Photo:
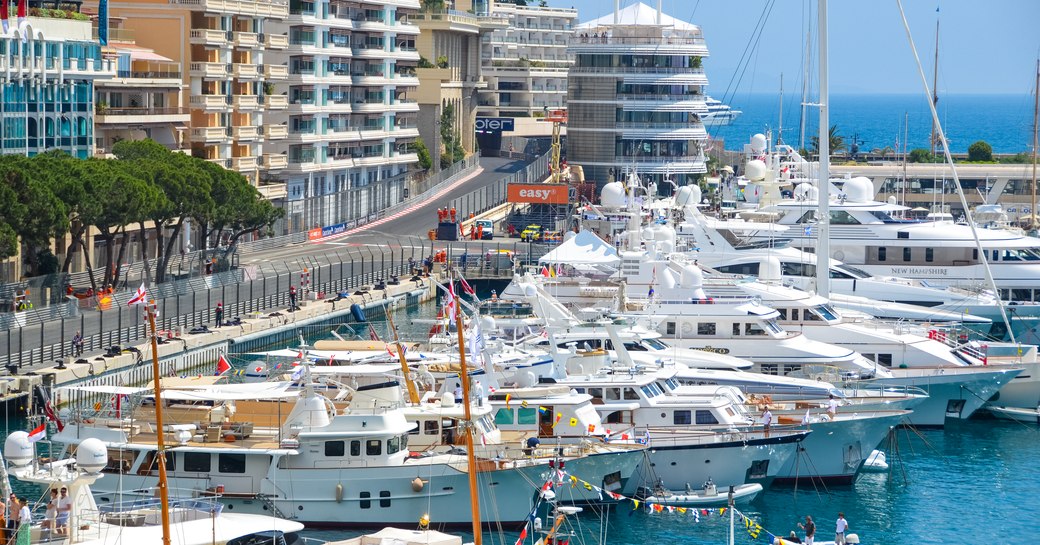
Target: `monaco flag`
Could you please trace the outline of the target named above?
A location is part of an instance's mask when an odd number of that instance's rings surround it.
[[[219,354],[218,361],[216,369],[216,375],[220,376],[231,370],[232,366],[230,364],[223,354]]]
[[[31,443],[34,443],[46,438],[46,428],[45,424],[42,424],[37,427],[29,432],[28,438]]]

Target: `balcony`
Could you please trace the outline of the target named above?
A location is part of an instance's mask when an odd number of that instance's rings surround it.
[[[263,130],[265,138],[269,140],[273,140],[284,139],[288,137],[288,126],[279,124],[275,125],[263,125]]]
[[[281,154],[268,153],[263,155],[263,167],[268,170],[283,169],[288,167],[288,156]]]
[[[257,48],[260,44],[259,36],[257,33],[249,32],[234,32],[233,35],[234,43],[235,47],[250,49]]]
[[[228,43],[226,31],[216,29],[194,29],[190,31],[190,43],[195,45],[222,46]]]
[[[282,110],[287,109],[289,104],[288,97],[284,95],[266,95],[264,98],[264,107],[270,110]]]
[[[185,124],[190,121],[190,110],[186,108],[109,108],[98,109],[95,118],[95,122],[100,125],[111,123],[153,124],[160,123],[178,123]]]
[[[212,79],[226,79],[228,74],[227,69],[227,65],[223,63],[199,62],[194,62],[189,64],[189,71],[191,76]]]
[[[227,98],[223,95],[191,95],[189,103],[193,108],[200,108],[206,110],[226,110],[228,107]]]
[[[206,161],[216,164],[226,169],[229,169],[231,165],[231,160],[222,158],[207,158]]]
[[[227,130],[222,127],[193,127],[191,130],[191,141],[201,143],[219,143],[227,141]]]
[[[235,157],[231,159],[231,169],[243,173],[248,173],[256,170],[258,165],[256,157]]]
[[[265,45],[267,49],[278,50],[283,50],[288,48],[289,42],[287,35],[277,34],[265,34]]]
[[[286,198],[288,194],[287,189],[287,184],[283,183],[274,183],[272,184],[268,184],[262,185],[257,188],[263,198],[270,200]]]
[[[258,97],[254,95],[238,95],[233,97],[233,107],[237,110],[243,110],[247,111],[252,110],[258,110],[260,107]]]
[[[260,135],[258,127],[254,126],[242,126],[232,128],[232,135],[235,141],[254,141],[258,139]]]
[[[233,76],[237,79],[258,79],[260,74],[257,66],[252,64],[235,63],[233,66]]]
[[[267,79],[280,80],[284,80],[288,78],[289,72],[288,67],[283,65],[264,65],[264,77]]]
[[[169,5],[180,5],[196,11],[219,14],[231,14],[267,17],[278,19],[285,19],[289,14],[288,1],[282,0],[168,0]]]

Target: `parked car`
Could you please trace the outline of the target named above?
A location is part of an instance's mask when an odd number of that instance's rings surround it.
[[[544,229],[541,225],[533,224],[528,226],[521,232],[520,237],[521,241],[537,241],[541,240]]]
[[[475,220],[474,227],[480,226],[480,232],[482,240],[492,240],[494,235],[493,221],[484,219]]]

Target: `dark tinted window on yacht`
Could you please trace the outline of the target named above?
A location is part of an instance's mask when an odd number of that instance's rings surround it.
[[[218,455],[218,471],[221,473],[246,473],[246,454],[222,453]]]
[[[360,503],[360,509],[367,509],[371,508],[371,502],[370,500],[371,496],[370,492],[359,492]]]
[[[401,437],[395,437],[387,440],[387,454],[392,455],[401,450]]]
[[[211,453],[186,452],[183,458],[183,470],[187,472],[211,472]]]
[[[706,425],[717,424],[718,422],[714,415],[711,411],[707,410],[696,410],[696,424],[702,425]]]
[[[698,323],[697,330],[697,335],[710,335],[714,336],[716,333],[716,323]]]
[[[667,322],[666,325],[666,334],[669,335],[674,335],[676,331],[676,323],[674,322]]]
[[[346,451],[345,450],[345,441],[326,441],[324,445],[325,456],[329,457],[340,456],[344,456]]]
[[[673,414],[673,425],[688,425],[692,423],[692,416],[690,410],[676,410]]]
[[[377,439],[369,439],[366,444],[366,455],[371,456],[376,456],[381,455],[382,451],[382,441]]]
[[[426,435],[435,435],[439,434],[439,426],[437,420],[428,420],[423,422],[424,431],[422,432]]]
[[[877,257],[878,261],[886,261],[887,255],[887,248],[885,247],[879,247],[877,250]]]
[[[912,249],[909,247],[904,247],[903,250],[903,260],[906,261],[911,261],[912,259]]]
[[[723,273],[741,275],[757,275],[759,271],[759,263],[741,263],[743,264],[738,264],[716,267],[717,270]]]
[[[892,354],[883,354],[879,353],[877,357],[877,363],[878,363],[887,367],[891,367],[893,360]]]
[[[736,323],[732,324],[732,335],[735,336],[739,336],[740,334],[740,325],[739,323]]]
[[[925,258],[926,262],[933,262],[934,260],[934,249],[932,248],[926,248],[925,253]]]
[[[361,446],[359,440],[354,440],[350,442],[350,456],[360,456],[361,452]]]
[[[632,388],[624,388],[624,400],[638,400],[639,396],[637,392]]]
[[[514,422],[514,413],[512,409],[501,408],[496,411],[495,416],[495,424],[500,426],[505,425],[512,425]]]
[[[379,495],[381,499],[380,500],[380,507],[386,508],[391,506],[390,491],[380,491]]]

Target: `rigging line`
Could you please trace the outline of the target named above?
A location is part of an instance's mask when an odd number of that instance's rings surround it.
[[[997,295],[997,303],[1003,321],[1008,330],[1008,335],[1012,343],[1016,342],[1015,336],[1008,319],[1007,312],[1000,297],[985,251],[981,251],[982,247],[977,228],[971,214],[948,144],[946,136],[939,119],[935,104],[929,100],[929,107],[936,130],[943,147],[943,153],[951,171],[958,197],[963,208],[964,216],[971,231],[976,247],[980,249],[980,258],[988,283]],[[911,50],[915,60],[924,90],[927,94],[929,89],[927,79],[913,40],[912,34],[902,6],[902,0],[895,0],[897,4]]]

